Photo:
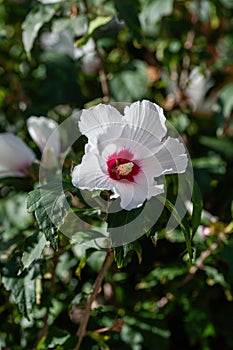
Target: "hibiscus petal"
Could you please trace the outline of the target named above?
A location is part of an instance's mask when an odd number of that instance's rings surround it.
[[[52,119],[41,116],[42,117],[31,116],[27,121],[27,125],[29,133],[32,138],[38,146],[43,153],[45,146],[49,148],[53,148],[56,155],[57,156],[59,155],[60,151],[60,136],[57,130],[56,132],[54,131],[58,128],[58,124],[53,120]]]
[[[150,183],[152,183],[154,182],[154,178],[157,177],[161,176],[163,174],[163,170],[162,166],[159,161],[155,156],[151,156],[153,157],[144,158],[140,160],[140,166],[142,170],[142,172],[138,174],[138,175],[135,180],[136,180],[137,183],[141,183],[146,181]],[[146,180],[145,178],[146,176]]]
[[[85,110],[84,109],[80,118],[79,127],[81,133],[87,136],[90,144],[95,145],[97,139],[99,135],[105,132],[108,126],[114,126],[114,124],[123,123],[123,118],[121,114],[113,107],[109,105],[100,104],[98,105]]]
[[[18,137],[13,134],[9,133],[2,133],[0,136],[0,163],[1,169],[12,172],[19,172],[25,175],[24,172],[33,162],[36,159],[35,155],[27,145]]]
[[[25,173],[24,175],[23,173],[16,170],[9,170],[1,169],[0,167],[0,178],[13,177],[25,177]]]
[[[100,166],[98,156],[94,153],[88,153],[83,156],[81,164],[77,165],[74,169],[72,173],[72,182],[74,186],[81,189],[94,190],[100,190],[111,189],[111,180],[102,170]]]
[[[184,145],[177,139],[168,137],[166,141],[164,142],[163,146],[160,150],[155,156],[159,162],[163,170],[163,174],[181,173],[185,172],[187,166],[188,160]]]
[[[167,129],[165,125],[166,119],[163,113],[163,109],[156,104],[149,101],[143,100],[142,102],[138,101],[125,108],[125,118],[127,122],[135,127],[135,132],[143,130],[144,134],[149,134],[153,135],[154,139],[161,141],[166,134],[167,133]]]
[[[100,135],[97,141],[97,145],[98,153],[102,155],[107,160],[108,156],[115,152],[119,152],[125,149],[132,153],[134,159],[139,159],[151,157],[153,154],[158,152],[163,145],[163,143],[155,138],[153,135],[146,132],[142,129],[137,131],[134,126],[118,124],[113,126],[106,129],[106,132]],[[87,149],[88,151],[92,151],[95,149],[89,145]]]
[[[141,184],[121,182],[117,182],[115,186],[114,191],[115,192],[120,196],[121,200],[121,208],[127,210],[131,210],[138,207],[142,205],[147,198],[148,200],[153,196],[155,196],[164,192],[164,186],[162,185],[157,185],[156,183],[152,186],[148,186],[148,184],[147,183]]]

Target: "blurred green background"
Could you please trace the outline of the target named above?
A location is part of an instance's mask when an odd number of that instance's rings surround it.
[[[129,246],[124,252],[125,266],[120,269],[113,265],[107,274],[88,327],[91,331],[83,343],[83,349],[182,350],[229,350],[233,348],[233,241],[232,237],[233,145],[233,0],[85,0],[81,1],[35,0],[0,0],[0,132],[14,132],[38,153],[36,146],[27,134],[26,119],[32,115],[49,117],[60,123],[78,109],[89,107],[101,102],[129,102],[145,99],[155,102],[164,108],[166,116],[183,138],[191,157],[196,181],[201,191],[205,211],[194,241],[195,254],[193,267],[189,267],[185,254],[185,243],[180,230],[169,233],[158,226],[153,241],[145,236],[140,239],[140,262]],[[59,249],[46,248],[39,259],[41,235],[36,228],[34,217],[26,212],[25,203],[28,190],[33,190],[33,182],[1,179],[0,204],[0,348],[5,350],[32,349],[73,349],[77,342],[76,335],[80,313],[104,258],[104,252],[90,249],[84,254],[79,244],[71,244],[66,237],[59,235]],[[122,320],[125,326],[115,330],[112,326],[116,320]],[[99,333],[94,330],[109,327],[106,332]],[[27,268],[22,272],[22,260],[27,262]]]

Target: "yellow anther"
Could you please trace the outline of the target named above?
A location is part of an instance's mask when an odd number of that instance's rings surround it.
[[[133,162],[129,162],[127,163],[121,164],[117,166],[116,171],[118,175],[122,176],[126,176],[130,174],[133,168],[134,164]]]

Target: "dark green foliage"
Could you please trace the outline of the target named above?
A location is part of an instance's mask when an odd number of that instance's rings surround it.
[[[38,164],[31,166],[28,178],[7,178],[0,181],[0,349],[49,349],[66,350],[75,349],[78,340],[77,331],[88,298],[106,255],[106,249],[116,233],[123,245],[114,246],[114,261],[106,273],[93,307],[87,330],[81,349],[142,350],[231,350],[233,346],[233,246],[232,231],[233,125],[232,121],[233,105],[233,40],[232,31],[233,5],[231,0],[108,0],[67,1],[27,0],[1,0],[0,6],[0,132],[14,132],[22,138],[40,159],[41,154],[26,130],[26,120],[31,115],[44,115],[61,123],[78,109],[90,107],[101,102],[132,102],[139,99],[148,99],[161,105],[169,122],[173,125],[183,138],[191,157],[195,180],[194,187],[188,173],[185,179],[190,193],[191,203],[185,203],[185,190],[181,194],[183,211],[189,205],[189,211],[182,216],[176,205],[179,187],[178,178],[172,175],[166,176],[167,197],[156,198],[163,209],[151,227],[146,218],[138,223],[140,235],[126,244],[127,225],[139,217],[145,206],[130,211],[100,212],[111,194],[102,191],[86,194],[94,207],[87,205],[82,191],[72,187],[70,175],[74,164],[80,164],[87,139],[82,135],[65,157],[62,171],[63,179],[58,179],[59,171],[48,173],[49,183],[38,184]],[[81,220],[82,227],[70,227],[70,235],[63,235],[63,227],[68,226],[71,213]],[[43,34],[52,34],[48,48],[42,41]],[[172,232],[167,226],[170,219],[177,224]],[[93,47],[87,56],[84,51],[91,42]],[[119,205],[119,199],[114,201],[114,205]]]

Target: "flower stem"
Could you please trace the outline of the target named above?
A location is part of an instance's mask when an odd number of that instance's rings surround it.
[[[113,260],[113,250],[111,247],[107,252],[106,256],[100,271],[94,283],[92,292],[91,293],[88,300],[85,308],[82,322],[81,322],[77,332],[78,338],[79,336],[78,342],[75,348],[75,350],[79,350],[84,337],[85,337],[86,333],[87,325],[91,314],[91,310],[92,304],[96,298],[98,294],[103,280],[106,272],[110,265],[112,264]]]

